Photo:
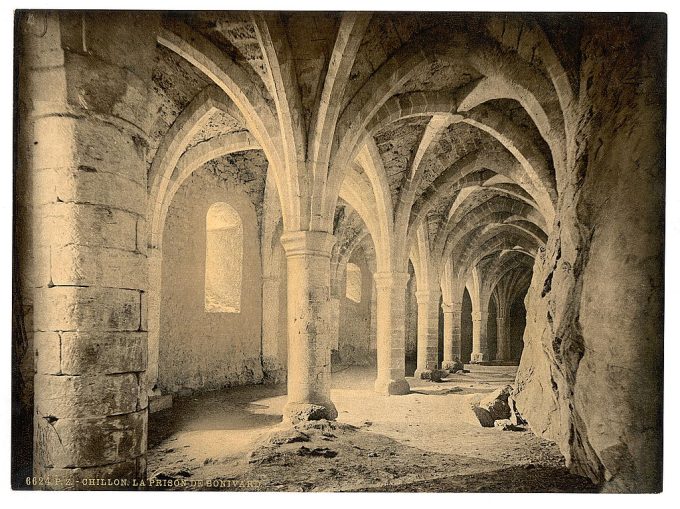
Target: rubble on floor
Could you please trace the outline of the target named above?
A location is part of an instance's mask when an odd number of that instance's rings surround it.
[[[469,401],[471,409],[477,418],[481,426],[486,427],[496,427],[505,431],[525,431],[525,422],[517,411],[512,396],[513,388],[510,384],[495,390],[488,394],[475,394],[470,397]]]

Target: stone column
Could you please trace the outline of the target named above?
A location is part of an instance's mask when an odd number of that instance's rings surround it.
[[[160,319],[161,307],[162,267],[162,253],[160,247],[150,246],[147,249],[148,271],[148,293],[147,320],[148,324],[147,373],[147,391],[149,402],[149,412],[152,413],[172,407],[173,394],[162,394],[158,386],[159,378]]]
[[[33,126],[30,148],[30,165],[21,171],[30,173],[33,181],[32,205],[34,268],[39,270],[34,281],[35,378],[34,423],[34,475],[57,478],[77,489],[82,478],[144,478],[146,474],[147,420],[147,245],[146,227],[147,187],[146,138],[153,122],[148,103],[159,19],[151,14],[66,12],[55,15],[36,13],[26,18],[22,65],[30,80],[24,99],[31,104],[30,120]]]
[[[330,323],[330,338],[331,336],[330,346],[331,350],[339,351],[340,316],[341,301],[346,297],[346,262],[338,262],[335,279],[331,278],[330,303],[330,314],[331,318]]]
[[[371,285],[370,319],[370,345],[371,365],[374,359],[377,359],[377,307],[376,284],[374,279]],[[404,345],[401,346],[405,348],[405,320],[404,323]],[[404,297],[404,305],[405,303],[405,295]]]
[[[442,304],[444,322],[443,339],[444,339],[442,369],[447,370],[453,367],[456,362],[460,360],[460,305],[455,304]]]
[[[330,253],[336,237],[328,233],[317,231],[297,231],[284,233],[280,239],[287,257],[288,291],[288,401],[284,409],[284,418],[293,423],[305,420],[332,419],[337,418],[337,411],[330,398],[331,358],[330,265]]]
[[[489,356],[487,338],[487,333],[488,311],[477,311],[472,313],[473,337],[473,350],[471,356],[471,363],[477,363],[487,361],[489,360]]]
[[[504,315],[500,315],[496,318],[497,330],[497,347],[496,358],[497,360],[506,361],[510,360],[511,355],[509,339],[507,334],[506,319]]]
[[[374,277],[376,294],[376,325],[377,347],[377,378],[375,384],[375,390],[379,393],[389,395],[409,394],[410,388],[405,378],[405,298],[406,288],[409,278],[409,273],[376,273]]]
[[[437,369],[438,359],[438,303],[439,297],[438,293],[426,291],[417,291],[416,296],[418,307],[418,334],[417,357],[417,367],[413,377],[418,378],[428,378],[433,369]]]
[[[330,346],[331,350],[339,351],[340,311],[340,305],[341,299],[337,297],[330,297],[330,314],[331,318],[330,323]]]
[[[462,361],[462,350],[461,331],[462,309],[462,302],[454,302],[452,305],[453,314],[452,319],[452,355],[454,360]]]

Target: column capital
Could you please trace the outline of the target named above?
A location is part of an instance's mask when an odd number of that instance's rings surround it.
[[[330,258],[332,248],[336,241],[336,237],[330,233],[319,231],[289,231],[283,233],[281,237],[281,243],[288,258],[303,256],[314,256]]]
[[[392,272],[377,272],[373,275],[377,290],[378,289],[390,289],[393,287],[405,287],[410,277],[408,273]]]
[[[488,318],[488,312],[486,311],[479,311],[475,312],[472,312],[472,319],[475,320],[482,320]]]
[[[497,316],[496,320],[498,321],[496,322],[501,322],[505,321],[506,317],[503,315],[499,315],[501,316]]]
[[[441,306],[443,313],[453,313],[454,307],[454,305],[452,304],[444,303],[443,302]]]

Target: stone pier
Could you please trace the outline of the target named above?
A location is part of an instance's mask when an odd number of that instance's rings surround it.
[[[488,313],[487,311],[477,311],[472,313],[473,337],[473,347],[471,355],[471,363],[475,363],[484,362],[489,360],[487,331]]]
[[[284,409],[284,418],[292,422],[322,419],[336,419],[337,411],[330,398],[331,353],[332,331],[330,301],[330,253],[336,237],[325,232],[315,231],[285,232],[281,238],[287,260],[288,288],[288,335],[289,339],[288,364],[288,401]]]
[[[388,395],[397,395],[409,393],[410,387],[404,376],[405,372],[405,297],[406,287],[409,277],[408,273],[376,273],[374,276],[376,292],[377,373],[375,388],[377,392]]]
[[[146,96],[150,85],[158,19],[156,15],[133,13],[112,14],[105,25],[98,21],[98,13],[63,13],[59,15],[41,14],[26,21],[23,64],[28,75],[31,110],[26,121],[32,125],[30,164],[34,251],[33,270],[35,378],[34,425],[34,475],[68,479],[77,490],[79,479],[93,477],[140,479],[146,475],[147,419],[147,323],[146,166],[147,135],[151,119],[146,110]],[[45,29],[39,34],[31,28],[32,21]]]
[[[439,292],[425,291],[416,291],[416,297],[418,308],[418,335],[417,358],[417,367],[413,377],[420,378],[429,378],[432,370],[437,369],[438,361],[438,332]]]

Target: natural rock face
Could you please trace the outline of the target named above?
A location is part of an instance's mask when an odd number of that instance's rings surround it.
[[[527,424],[526,420],[522,417],[518,410],[516,406],[516,402],[511,395],[508,399],[508,404],[510,408],[511,413],[510,420],[511,424],[518,426],[523,426]]]
[[[329,410],[327,407],[319,405],[309,404],[304,405],[302,404],[290,405],[289,403],[286,418],[293,424],[303,423],[309,421],[315,421],[331,419],[335,419],[337,416],[337,411],[334,409]]]
[[[475,403],[472,403],[471,406],[473,412],[475,416],[478,420],[480,425],[483,427],[494,427],[494,420],[491,416],[488,410],[482,408]]]
[[[527,316],[524,352],[517,377],[516,405],[535,433],[557,441],[572,471],[588,476],[611,491],[649,492],[661,489],[661,398],[663,298],[664,108],[664,16],[620,16],[615,22],[603,24],[597,19],[587,22],[581,42],[580,94],[567,130],[568,148],[567,175],[559,176],[560,194],[556,223],[543,255],[536,262],[532,284],[526,300]]]

